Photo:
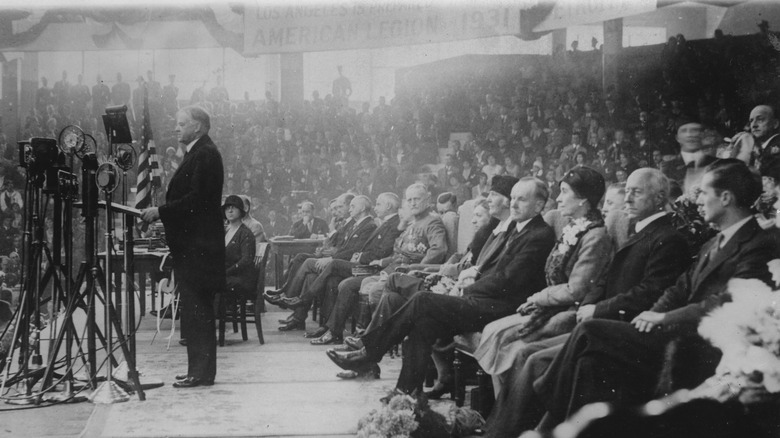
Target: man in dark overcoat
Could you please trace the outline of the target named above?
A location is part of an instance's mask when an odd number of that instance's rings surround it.
[[[183,305],[182,322],[182,332],[187,341],[188,370],[186,375],[179,375],[173,386],[179,388],[213,385],[216,372],[216,348],[214,296],[225,288],[225,276],[224,261],[225,253],[223,221],[221,207],[221,191],[223,184],[223,168],[221,155],[208,135],[210,127],[210,115],[197,105],[181,108],[177,114],[175,131],[179,142],[186,147],[186,153],[179,167],[169,182],[165,205],[143,209],[141,218],[147,222],[162,220],[173,261],[174,271]]]

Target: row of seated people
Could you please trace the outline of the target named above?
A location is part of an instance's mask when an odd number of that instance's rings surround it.
[[[725,289],[729,278],[755,278],[770,282],[766,262],[777,257],[779,248],[776,230],[761,230],[750,211],[762,188],[756,177],[743,162],[727,158],[711,164],[703,174],[697,202],[703,218],[720,232],[691,259],[685,238],[673,227],[667,213],[669,181],[658,169],[639,169],[630,175],[625,188],[625,218],[619,212],[604,219],[596,208],[604,194],[604,178],[588,167],[573,168],[560,183],[561,194],[557,198],[559,216],[570,222],[562,228],[556,245],[556,231],[540,216],[548,197],[547,185],[533,178],[498,177],[493,183],[487,203],[491,216],[498,220],[471,267],[461,270],[448,293],[428,293],[429,285],[423,279],[394,272],[399,263],[412,264],[431,260],[413,260],[402,252],[408,248],[396,243],[393,255],[383,266],[386,273],[373,278],[348,277],[340,283],[337,301],[325,327],[339,340],[344,330],[344,321],[337,318],[342,297],[355,303],[362,283],[366,293],[380,297],[368,328],[360,338],[346,338],[344,344],[326,352],[332,361],[353,376],[379,374],[378,363],[386,352],[406,339],[402,369],[395,389],[406,394],[421,391],[433,345],[459,334],[484,331],[474,354],[484,369],[495,377],[497,402],[486,424],[489,436],[513,436],[537,426],[548,431],[586,403],[602,400],[631,405],[652,398],[667,343],[680,337],[695,337],[699,318],[728,298]],[[686,354],[685,374],[675,377],[674,385],[690,387],[712,374],[718,359],[716,350],[693,343],[696,353]],[[449,382],[446,367],[440,365],[439,393]],[[416,196],[407,190],[407,202],[414,203]],[[423,235],[424,229],[409,233]]]

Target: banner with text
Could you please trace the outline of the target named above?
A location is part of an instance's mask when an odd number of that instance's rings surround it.
[[[533,32],[545,32],[577,25],[597,23],[618,18],[627,17],[655,10],[657,6],[657,0],[558,0],[553,3],[552,9],[547,17],[533,28]]]
[[[537,5],[537,0],[474,2],[473,7],[463,3],[449,5],[434,1],[416,3],[404,2],[385,2],[381,1],[280,6],[264,6],[260,0],[247,4],[244,21],[244,55],[275,53],[324,51],[410,45],[506,35],[518,35],[520,31],[520,9]]]

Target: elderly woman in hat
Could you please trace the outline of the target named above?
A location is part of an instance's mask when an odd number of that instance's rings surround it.
[[[226,198],[222,208],[226,220],[225,243],[226,291],[240,292],[248,296],[253,296],[254,292],[252,288],[257,275],[253,268],[255,255],[255,238],[252,232],[242,221],[247,213],[240,197],[236,195],[231,195]]]
[[[596,283],[607,267],[613,254],[613,243],[607,233],[598,205],[605,192],[605,181],[602,175],[589,167],[581,166],[567,171],[560,183],[560,193],[556,199],[559,213],[570,221],[564,227],[557,243],[547,258],[545,269],[547,287],[529,297],[526,302],[517,309],[517,313],[488,324],[483,331],[475,356],[485,371],[494,376],[495,392],[500,392],[503,373],[510,372],[515,356],[528,343],[568,333],[576,325],[576,308],[586,295],[593,293]]]

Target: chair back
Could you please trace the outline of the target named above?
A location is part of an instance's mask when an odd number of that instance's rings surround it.
[[[259,265],[257,267],[258,273],[256,280],[255,290],[258,294],[262,295],[265,289],[266,268],[270,253],[271,246],[269,242],[262,242],[257,244],[257,248],[256,257],[261,257]]]
[[[474,200],[466,200],[458,209],[459,219],[456,243],[457,241],[457,253],[464,254],[472,240],[475,232],[471,223],[474,209]]]

